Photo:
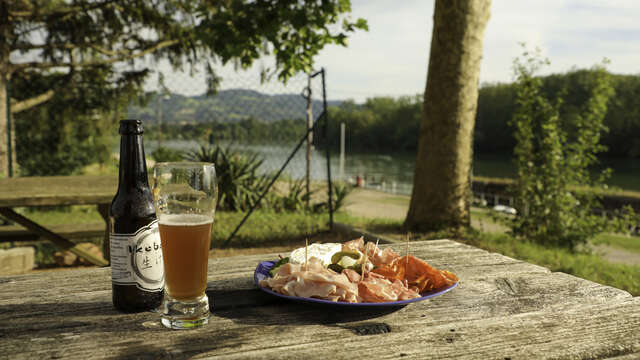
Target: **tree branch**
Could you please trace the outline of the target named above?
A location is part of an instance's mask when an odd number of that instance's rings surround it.
[[[164,48],[177,44],[179,40],[164,40],[166,41],[161,41],[146,49],[133,53],[108,59],[96,60],[76,63],[72,62],[29,62],[13,64],[9,66],[11,72],[16,72],[31,68],[42,69],[47,69],[65,67],[77,67],[77,68],[111,64],[144,56]],[[95,50],[107,55],[110,53],[116,54],[116,52],[109,51],[105,49],[99,50]]]
[[[65,16],[70,14],[79,12],[84,11],[89,11],[97,9],[108,6],[117,1],[118,0],[104,0],[106,1],[90,4],[92,5],[68,6],[69,7],[54,10],[51,12],[46,14],[42,14],[32,8],[31,10],[20,10],[8,11],[10,17],[16,18],[20,17],[24,18],[28,18],[33,17],[39,15],[43,15],[40,17],[52,17]]]
[[[13,50],[21,50],[25,51],[41,49],[49,48],[70,49],[74,49],[83,45],[78,45],[70,43],[53,43],[51,44],[17,44],[12,46]]]
[[[25,110],[29,109],[45,102],[51,99],[55,93],[54,90],[50,89],[44,93],[25,100],[18,102],[12,99],[11,112],[13,114],[18,113]]]
[[[26,17],[30,17],[35,13],[32,11],[13,11],[9,10],[8,13],[9,17],[13,18]]]

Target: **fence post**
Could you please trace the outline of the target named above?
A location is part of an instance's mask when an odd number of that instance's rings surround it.
[[[326,144],[327,169],[328,191],[328,197],[329,217],[330,215],[329,224],[329,229],[333,231],[333,215],[332,192],[331,167],[330,166],[330,151],[328,137],[328,131],[329,117],[327,109],[326,89],[326,85],[325,81],[326,73],[324,68],[321,69],[322,79],[323,105],[324,123],[323,133]]]
[[[307,79],[307,106],[306,110],[307,122],[307,129],[306,152],[306,188],[307,194],[311,194],[311,165],[312,157],[313,135],[312,126],[313,128],[313,120],[312,97],[311,81],[312,79],[311,74],[308,74]],[[310,205],[310,197],[307,197],[306,202],[308,208]]]

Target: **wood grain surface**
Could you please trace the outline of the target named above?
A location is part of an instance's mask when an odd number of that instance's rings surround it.
[[[435,266],[455,272],[461,279],[458,288],[439,297],[397,308],[359,310],[289,302],[257,290],[253,283],[253,271],[260,261],[278,258],[275,254],[210,259],[207,293],[213,306],[210,322],[205,328],[187,331],[171,331],[160,326],[156,313],[120,314],[112,306],[109,268],[59,271],[38,274],[0,277],[0,358],[17,359],[125,359],[129,358],[156,359],[174,358],[301,359],[455,358],[464,359],[634,359],[640,356],[640,300],[623,291],[560,273],[552,273],[544,268],[447,240],[411,242],[410,252]],[[404,244],[390,245],[404,254]]]
[[[29,177],[8,178],[0,179],[0,207],[31,206],[62,205],[76,205],[110,203],[116,193],[118,180],[117,175],[111,176],[98,175],[94,176],[63,176]]]

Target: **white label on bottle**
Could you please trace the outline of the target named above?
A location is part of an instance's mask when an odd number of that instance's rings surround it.
[[[161,291],[164,287],[164,270],[161,245],[157,219],[147,226],[140,228],[135,234],[126,234],[110,233],[110,242],[112,281],[114,284],[125,285],[135,285],[140,289],[148,291]]]

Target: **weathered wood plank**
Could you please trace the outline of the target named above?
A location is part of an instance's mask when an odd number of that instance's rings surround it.
[[[105,233],[105,222],[100,223],[78,224],[67,224],[47,225],[48,229],[57,234],[66,238],[73,239],[83,239],[99,237],[103,237]],[[32,232],[21,226],[13,225],[11,226],[0,226],[0,242],[8,242],[12,241],[16,242],[35,241],[42,238],[40,236]]]
[[[98,176],[62,176],[40,177],[25,177],[0,179],[0,207],[31,206],[60,205],[72,205],[91,204],[110,203],[117,189],[117,176],[109,175],[102,175]]]
[[[213,259],[210,264],[208,293],[213,305],[211,323],[203,329],[184,332],[166,330],[160,326],[155,313],[121,314],[112,309],[108,268],[53,272],[46,274],[0,277],[0,353],[12,358],[173,358],[218,356],[232,358],[312,358],[368,356],[375,354],[374,358],[437,358],[441,357],[476,358],[601,358],[636,355],[640,350],[640,299],[631,297],[626,292],[560,273],[550,273],[545,269],[450,241],[412,243],[412,253],[427,259],[436,265],[445,263],[462,278],[459,287],[445,295],[401,308],[359,311],[307,305],[283,301],[254,289],[251,277],[257,261],[274,258],[276,254]]]
[[[518,315],[508,314],[496,317],[470,319],[460,319],[460,312],[453,308],[445,313],[447,320],[437,324],[426,315],[422,322],[406,321],[420,312],[408,307],[391,314],[377,314],[359,315],[322,310],[310,314],[304,305],[290,305],[288,313],[306,312],[313,316],[301,324],[281,314],[277,323],[262,322],[255,310],[214,313],[211,324],[203,329],[190,332],[173,332],[160,328],[153,314],[117,315],[107,311],[99,313],[85,303],[74,303],[76,314],[90,312],[92,316],[72,316],[50,323],[36,319],[28,324],[0,331],[2,351],[14,358],[34,358],[57,353],[67,358],[113,358],[113,354],[129,357],[165,357],[170,355],[193,356],[199,354],[204,356],[225,355],[230,358],[324,358],[329,354],[343,354],[346,358],[359,354],[376,354],[376,358],[395,358],[404,355],[412,358],[451,357],[472,359],[477,358],[605,358],[609,356],[637,353],[640,349],[640,335],[636,334],[640,323],[640,299],[635,298],[609,304],[577,305],[564,311],[537,311]],[[362,336],[362,329],[387,328],[385,333]],[[265,316],[272,315],[270,309],[266,308],[258,314]],[[103,347],[110,349],[110,353],[100,353]],[[51,311],[42,307],[41,312]]]

